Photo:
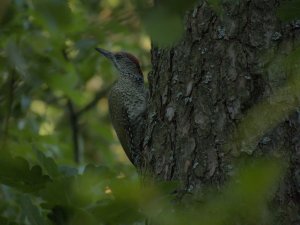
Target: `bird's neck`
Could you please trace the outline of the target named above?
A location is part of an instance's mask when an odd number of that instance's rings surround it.
[[[143,85],[144,81],[143,78],[143,74],[139,74],[127,73],[120,73],[120,77],[119,79],[121,80],[126,79],[124,80],[129,80],[139,85]]]

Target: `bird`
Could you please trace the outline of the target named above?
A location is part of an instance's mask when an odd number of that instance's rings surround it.
[[[124,51],[116,52],[109,51],[101,48],[95,48],[99,53],[111,61],[118,72],[118,78],[109,91],[108,98],[109,112],[113,127],[122,146],[127,156],[133,165],[137,167],[141,162],[141,151],[144,132],[145,119],[147,91],[145,87],[143,74],[138,59],[133,55]]]

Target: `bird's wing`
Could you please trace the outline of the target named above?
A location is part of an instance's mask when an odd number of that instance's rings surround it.
[[[135,165],[138,163],[138,157],[140,153],[140,146],[142,132],[141,128],[143,123],[142,113],[139,114],[138,112],[140,107],[142,112],[142,106],[141,108],[138,103],[135,108],[131,107],[130,109],[127,104],[132,105],[131,99],[127,100],[119,101],[120,97],[126,97],[126,95],[120,94],[118,89],[116,89],[110,93],[109,98],[109,103],[118,102],[118,104],[109,104],[110,109],[110,113],[113,125],[119,140],[127,156],[131,162]]]
[[[123,127],[125,132],[124,133],[125,137],[126,135],[126,140],[123,141],[126,142],[126,148],[129,150],[126,153],[131,162],[133,161],[133,155],[132,155],[134,151],[134,132],[131,119],[128,111],[127,108],[123,107],[122,108],[122,118],[124,118],[124,120],[122,122]],[[120,141],[122,142],[121,139]]]
[[[124,149],[128,157],[133,164],[139,163],[140,154],[141,148],[140,150],[141,139],[142,129],[144,129],[142,125],[143,123],[143,116],[142,114],[138,116],[135,117],[131,116],[129,111],[124,107],[122,109],[122,114],[124,119],[123,124],[124,131],[124,136],[125,140],[121,140],[121,138],[120,137],[120,141],[123,147],[123,142],[126,146]]]

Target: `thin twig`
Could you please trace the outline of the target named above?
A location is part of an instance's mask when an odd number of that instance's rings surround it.
[[[77,164],[80,164],[81,160],[81,156],[79,146],[79,137],[78,122],[78,118],[74,109],[74,107],[72,101],[69,99],[68,98],[67,104],[69,111],[69,115],[70,123],[71,127],[73,144],[74,154],[74,159]]]
[[[71,125],[73,144],[74,160],[78,165],[81,161],[81,152],[79,146],[79,134],[78,121],[81,116],[95,106],[99,100],[106,96],[107,93],[110,88],[111,87],[108,87],[101,90],[97,93],[95,95],[93,99],[81,109],[76,112],[74,108],[73,102],[69,99],[68,98],[67,104],[69,111],[70,127]],[[71,62],[66,51],[66,49],[62,49],[62,54],[67,63],[68,62],[71,63]]]
[[[110,89],[110,86],[106,88],[101,90],[97,93],[95,95],[93,99],[80,110],[78,111],[76,115],[79,117],[81,116],[88,111],[94,107],[100,99],[104,98],[107,94]]]
[[[73,146],[74,159],[75,163],[80,164],[81,160],[81,153],[79,147],[79,136],[78,121],[78,117],[75,111],[73,103],[69,97],[67,103],[67,104],[69,111],[69,115],[71,130],[72,134]],[[66,49],[62,49],[62,54],[67,63],[71,63],[70,58],[69,60],[68,55]],[[73,67],[73,64],[72,65]]]

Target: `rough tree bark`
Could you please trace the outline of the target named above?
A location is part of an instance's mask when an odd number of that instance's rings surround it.
[[[181,180],[182,188],[185,192],[200,192],[207,183],[219,188],[229,178],[234,166],[233,161],[245,154],[253,158],[263,155],[286,155],[289,160],[289,168],[276,194],[275,200],[278,204],[282,224],[300,224],[300,111],[294,110],[287,116],[283,118],[270,129],[261,131],[257,131],[260,135],[254,144],[255,148],[251,150],[245,149],[240,145],[230,146],[229,151],[225,146],[233,140],[234,133],[249,111],[256,105],[262,101],[268,102],[274,92],[286,82],[288,75],[280,61],[265,69],[270,61],[261,59],[263,55],[271,50],[274,55],[286,55],[293,50],[294,44],[299,38],[299,26],[280,22],[276,15],[276,10],[280,1],[270,0],[266,1],[255,0],[253,1],[229,1],[223,4],[224,12],[220,15],[214,12],[204,1],[188,12],[185,19],[185,33],[180,42],[169,48],[152,47],[152,57],[153,71],[149,74],[150,96],[149,107],[144,145],[144,153],[148,165],[156,177],[163,180]]]

